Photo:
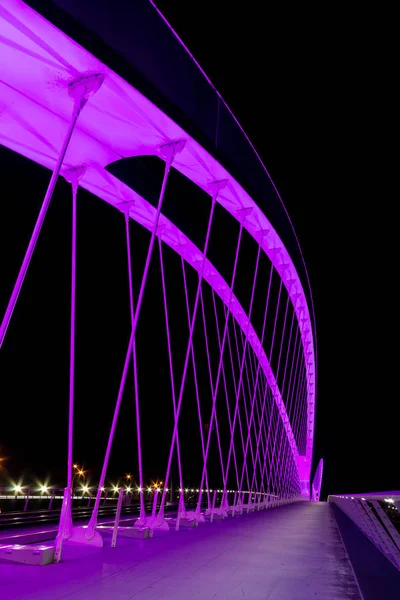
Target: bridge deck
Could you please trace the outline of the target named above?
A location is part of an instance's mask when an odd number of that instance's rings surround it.
[[[247,598],[253,600],[308,600],[320,598],[324,600],[360,600],[360,594],[329,505],[324,503],[314,504],[304,502],[200,526],[196,529],[183,530],[158,536],[150,540],[130,540],[119,538],[116,549],[110,548],[106,539],[104,549],[88,552],[87,548],[69,547],[66,551],[61,564],[44,567],[0,564],[1,597],[8,600],[59,600],[63,599],[74,600],[205,600],[212,598],[231,600]]]

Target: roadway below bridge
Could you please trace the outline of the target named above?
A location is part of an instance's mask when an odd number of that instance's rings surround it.
[[[294,504],[200,525],[195,528],[160,533],[148,540],[135,540],[119,537],[116,548],[110,548],[110,538],[106,537],[104,547],[98,550],[66,545],[62,562],[42,568],[16,564],[0,564],[1,597],[7,600],[205,600],[213,598],[232,600],[247,598],[251,600],[362,600],[355,576],[329,504],[321,503],[298,502]]]

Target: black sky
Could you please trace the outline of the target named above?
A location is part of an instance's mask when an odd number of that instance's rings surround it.
[[[385,81],[389,72],[386,53],[382,51],[383,27],[378,19],[374,24],[371,16],[326,9],[319,13],[303,5],[274,7],[236,5],[221,0],[195,4],[184,2],[157,2],[161,9],[222,94],[255,145],[279,189],[299,237],[308,268],[315,303],[318,340],[318,362],[317,415],[314,459],[325,458],[324,493],[398,489],[397,451],[399,422],[397,370],[398,342],[395,200],[396,187],[386,184],[392,172],[390,133],[393,114]],[[43,280],[50,277],[51,283],[43,292],[45,305],[42,313],[16,312],[20,331],[34,320],[26,346],[31,353],[42,333],[40,320],[51,314],[57,322],[57,302],[61,296],[68,299],[69,281],[56,275],[55,260],[67,261],[69,232],[63,224],[63,207],[52,211],[53,237],[46,242],[55,251],[39,269]],[[21,389],[34,391],[29,410],[23,406],[7,412],[8,418],[1,421],[0,442],[7,437],[6,451],[15,458],[14,473],[21,465],[30,445],[39,445],[45,462],[58,433],[48,414],[45,427],[38,427],[40,440],[28,434],[29,428],[16,422],[18,412],[22,421],[35,418],[35,403],[40,405],[40,382],[25,381]],[[2,218],[1,260],[10,282],[20,262],[24,236],[31,230],[40,202],[40,193],[20,222],[18,204],[6,211],[14,233]],[[65,355],[55,355],[48,375],[47,398],[52,385],[57,398],[57,376],[65,377],[68,346],[56,343],[60,336],[68,337],[68,321],[52,335],[55,348],[64,348]],[[115,373],[97,385],[108,386],[109,393],[116,388],[124,350],[123,334],[118,334],[104,321],[111,337],[115,334]],[[121,294],[127,293],[112,265],[107,264],[106,252],[97,263],[88,251],[86,258],[89,269],[101,263]],[[109,208],[102,222],[85,222],[86,232],[101,241],[107,235],[106,224],[115,218]],[[20,164],[3,162],[0,166],[3,184],[9,177],[18,177]],[[45,170],[33,176],[38,187],[44,189],[49,174]],[[117,311],[116,291],[102,302]],[[2,201],[12,195],[12,187],[7,183]],[[90,426],[82,426],[81,435],[92,435]],[[126,305],[121,320],[121,332],[128,316]],[[36,288],[33,274],[26,295]],[[34,377],[28,368],[17,377]],[[117,251],[123,261],[123,245]],[[46,337],[47,350],[52,337]],[[101,307],[95,318],[101,318]]]
[[[396,188],[393,176],[392,130],[394,119],[391,84],[393,63],[389,12],[329,5],[317,7],[301,3],[261,3],[257,6],[220,1],[197,4],[159,1],[158,5],[209,76],[237,117],[260,154],[278,188],[294,224],[308,266],[316,311],[319,360],[314,461],[323,456],[325,460],[324,493],[399,489],[398,467],[399,411],[397,371],[398,355],[398,318],[396,314],[397,233],[394,220]]]

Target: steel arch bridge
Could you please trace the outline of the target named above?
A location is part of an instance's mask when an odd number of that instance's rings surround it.
[[[179,507],[175,525],[231,514],[310,496],[310,476],[313,446],[316,367],[314,329],[304,285],[292,257],[270,219],[232,173],[192,135],[140,91],[22,1],[4,0],[0,7],[0,84],[1,88],[0,143],[50,170],[52,174],[39,216],[1,324],[0,343],[4,341],[43,222],[60,173],[71,183],[72,209],[72,243],[70,377],[67,484],[59,540],[78,534],[98,543],[97,517],[128,372],[133,371],[136,420],[135,427],[139,480],[140,516],[136,524],[138,531],[169,527],[164,513],[172,472],[179,478]],[[83,533],[72,528],[71,513],[76,337],[75,333],[77,253],[77,201],[80,187],[118,209],[125,227],[130,335],[118,390],[92,519]],[[140,329],[150,317],[143,308],[149,281],[156,269],[163,329],[158,331],[161,341],[156,344],[169,370],[170,388],[163,393],[170,420],[170,441],[159,452],[165,471],[164,485],[157,490],[152,515],[146,513],[144,494],[146,479],[143,434],[147,427],[141,408],[148,398],[140,392]],[[175,191],[173,179],[189,184],[207,214],[200,236],[192,236],[193,223],[182,224],[166,207],[167,194]],[[134,166],[139,159],[150,171],[152,193],[147,198],[141,187],[118,176],[121,165]],[[148,231],[141,276],[133,278],[132,221]],[[188,441],[182,437],[182,413],[190,402],[199,432]],[[227,258],[224,243],[219,244],[219,258],[211,240],[224,235],[224,219],[235,231],[234,251]],[[196,496],[193,511],[187,511],[184,491],[189,485]],[[201,456],[191,472],[185,472],[185,456],[192,453]],[[242,265],[244,244],[251,246],[253,260]],[[172,305],[180,303],[184,308],[180,323]],[[166,275],[176,269],[173,291]],[[247,286],[238,282],[238,272],[246,273]]]

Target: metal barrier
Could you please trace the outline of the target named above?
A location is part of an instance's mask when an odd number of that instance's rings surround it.
[[[351,496],[347,495],[330,495],[327,500],[333,503],[351,519],[371,542],[375,545],[398,570],[400,570],[400,492],[374,493],[373,494],[355,495]]]

